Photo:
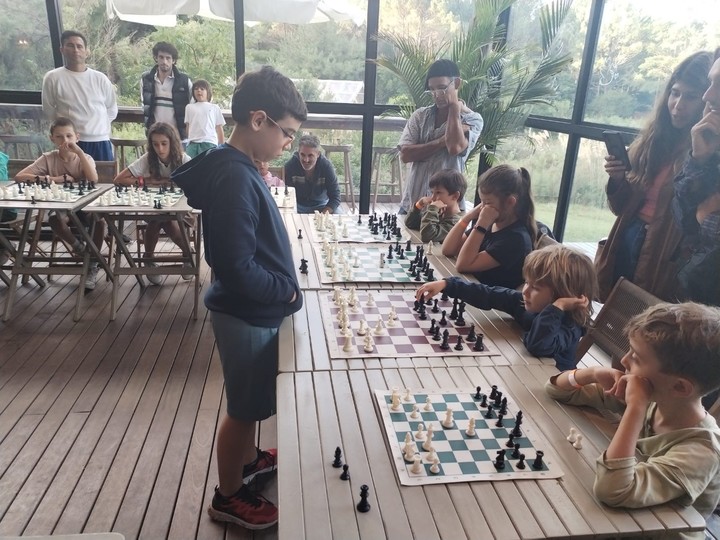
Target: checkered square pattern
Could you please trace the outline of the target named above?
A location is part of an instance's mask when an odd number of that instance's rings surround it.
[[[324,230],[318,230],[314,220],[311,228],[312,240],[320,243],[326,240],[330,242],[371,243],[394,243],[398,241],[404,245],[408,238],[402,231],[399,238],[387,225],[378,227],[378,231],[375,235],[369,227],[369,215],[360,215],[361,223],[357,222],[359,216],[352,216],[339,214],[327,216]],[[377,220],[381,222],[389,222],[387,214],[383,215],[375,214]]]

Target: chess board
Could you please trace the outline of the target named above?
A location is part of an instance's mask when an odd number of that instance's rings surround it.
[[[318,230],[317,218],[310,217],[312,241],[317,242],[322,242],[326,240],[331,242],[364,243],[383,243],[399,241],[404,244],[409,237],[402,229],[402,221],[397,221],[401,233],[398,237],[392,230],[388,239],[388,227],[378,227],[378,233],[374,234],[368,226],[370,215],[345,215],[339,214],[325,216],[325,224],[322,230]],[[387,219],[387,214],[383,215],[374,214],[380,220]]]
[[[272,197],[279,208],[296,209],[296,196],[294,187],[284,186],[286,187],[270,187],[269,189]]]
[[[319,292],[320,308],[330,358],[337,359],[387,357],[391,358],[410,357],[467,356],[485,356],[497,353],[497,348],[486,336],[482,337],[484,351],[473,351],[474,343],[465,341],[472,326],[478,335],[484,331],[470,313],[464,313],[466,325],[458,326],[449,317],[452,307],[452,300],[443,301],[438,298],[438,309],[446,311],[447,325],[441,328],[448,330],[449,336],[448,343],[450,347],[446,350],[441,349],[441,341],[435,341],[429,331],[432,319],[440,320],[442,316],[440,312],[434,313],[428,308],[426,320],[420,320],[418,313],[414,311],[414,290],[403,291],[377,290],[372,291],[358,290],[356,294],[358,299],[354,306],[347,306],[348,323],[353,335],[351,339],[352,348],[348,353],[344,350],[346,338],[342,333],[338,315],[341,309],[334,299],[335,291],[323,291]],[[365,338],[357,333],[361,320],[365,320],[374,343],[372,352],[365,352]],[[392,307],[398,316],[393,326],[388,326],[387,321]],[[378,319],[382,319],[384,331],[383,335],[375,335],[374,332]],[[464,341],[462,350],[455,350],[458,336],[462,336]],[[374,307],[367,307],[369,295],[373,297]],[[339,291],[344,297],[348,297],[350,293]]]
[[[89,204],[89,206],[108,207],[128,207],[155,208],[155,204],[159,202],[162,208],[172,208],[183,196],[182,190],[177,189],[173,192],[167,191],[160,193],[157,188],[150,188],[147,192],[135,187],[131,187],[126,190],[119,191],[115,189],[109,190]]]
[[[333,283],[349,284],[354,283],[377,283],[386,282],[412,284],[419,285],[428,281],[423,273],[419,279],[411,275],[410,267],[416,255],[417,246],[411,246],[410,250],[405,251],[403,260],[393,253],[393,259],[387,260],[388,249],[392,244],[377,245],[355,244],[313,244],[313,249],[320,275],[320,282],[328,284]],[[333,275],[332,267],[327,265],[327,258],[324,252],[328,245],[332,246],[335,250],[334,260],[337,268],[337,276]],[[431,263],[434,279],[438,279],[442,277]],[[380,254],[384,255],[384,267],[380,266]],[[349,276],[344,270],[344,261],[347,261]]]
[[[517,466],[520,460],[511,456],[515,449],[507,447],[510,432],[514,429],[516,416],[519,411],[509,394],[501,388],[498,388],[507,399],[507,413],[502,420],[503,426],[498,428],[498,408],[493,409],[492,418],[485,418],[488,409],[481,407],[481,400],[474,399],[476,390],[446,389],[419,390],[410,392],[410,400],[405,400],[405,390],[400,389],[400,411],[391,410],[392,392],[387,390],[375,390],[375,401],[384,429],[392,460],[401,484],[411,486],[460,482],[541,479],[561,478],[563,473],[551,455],[550,448],[527,416],[523,415],[520,436],[513,439],[513,443],[520,443],[519,452],[525,455],[525,468],[521,469]],[[416,436],[419,424],[423,424],[426,433],[429,426],[433,425],[432,445],[439,460],[439,471],[436,475],[430,470],[432,463],[427,460],[429,453],[421,447],[425,438],[418,440]],[[413,444],[422,459],[421,472],[416,474],[411,471],[413,464],[405,461],[402,451],[407,433],[411,434]],[[445,419],[448,407],[453,410],[454,426],[448,430],[440,424]],[[499,450],[506,450],[503,470],[495,468],[495,462]],[[535,469],[533,465],[538,449],[544,452],[541,469]],[[465,433],[471,418],[475,418],[475,437],[470,437]],[[417,418],[412,418],[414,405],[418,407]],[[425,410],[428,397],[431,411]],[[489,394],[489,389],[483,389],[482,394]]]
[[[3,186],[0,190],[0,200],[21,201],[32,201],[33,197],[37,202],[43,201],[58,202],[74,202],[94,192],[97,188],[92,190],[84,189],[81,196],[78,186],[76,186],[71,189],[62,187],[62,184],[54,184],[49,187],[44,187],[40,185],[19,183],[14,182]]]

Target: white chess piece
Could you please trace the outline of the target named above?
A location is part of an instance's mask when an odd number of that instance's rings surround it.
[[[574,443],[573,442],[573,447],[576,449],[582,449],[582,443],[583,435],[578,433],[576,437],[576,439]]]
[[[415,454],[414,458],[414,462],[410,469],[410,472],[414,474],[422,474],[423,471],[422,460],[421,456],[419,454]]]
[[[422,423],[420,423],[415,434],[415,439],[419,440],[423,440],[425,439],[425,435],[424,426]]]
[[[405,392],[405,393],[403,397],[403,401],[410,402],[413,400],[410,389],[406,387]]]
[[[575,443],[578,434],[576,428],[572,427],[571,427],[568,435],[566,438],[567,441],[571,443]]]
[[[392,398],[391,410],[396,411],[402,410],[402,407],[399,394],[393,393]]]
[[[386,325],[388,327],[392,327],[396,326],[395,320],[392,315],[393,314],[389,313],[387,318]]]
[[[380,255],[380,261],[379,266],[380,268],[384,268],[385,266],[385,255],[386,254],[382,253]]]
[[[367,323],[364,318],[360,321],[360,325],[356,333],[360,336],[364,336],[366,335],[368,331]]]
[[[439,463],[439,459],[436,457],[433,461],[433,463],[429,470],[433,474],[439,474],[440,470]]]
[[[414,456],[417,452],[416,446],[415,446],[412,435],[408,431],[405,438],[405,444],[403,450],[403,454],[406,461],[410,462],[414,462]]]
[[[365,335],[364,342],[364,346],[363,348],[366,353],[370,353],[374,351],[374,342],[371,335],[368,333],[369,334]]]
[[[348,353],[353,351],[353,343],[352,334],[348,335],[346,334],[345,336],[345,340],[344,344],[343,351]]]
[[[385,333],[385,329],[383,325],[382,318],[378,316],[377,322],[373,331],[374,335],[384,335]]]
[[[353,266],[354,268],[358,268],[360,265],[358,256],[357,253],[354,257],[353,262]]]
[[[433,250],[434,244],[432,240],[428,242],[428,245],[426,251],[426,255],[433,255]]]
[[[376,306],[372,292],[368,292],[367,295],[366,307],[374,307]]]
[[[398,318],[396,311],[394,306],[391,306],[389,314],[389,318],[390,318],[393,320],[397,320]]]
[[[465,432],[468,437],[474,437],[476,436],[475,425],[475,418],[470,417],[472,418],[469,419],[468,427]]]
[[[423,450],[427,451],[431,451],[433,447],[432,440],[434,436],[434,432],[433,425],[429,423],[426,433],[426,438],[422,446]]]
[[[425,455],[425,460],[430,463],[434,462],[434,461],[439,459],[434,447],[431,447],[426,456]]]
[[[452,428],[454,425],[453,415],[453,411],[450,407],[446,410],[445,419],[440,423],[446,428]]]
[[[413,405],[413,409],[411,413],[410,414],[410,418],[415,419],[416,419],[420,416],[418,407],[417,405]]]
[[[427,412],[433,410],[430,397],[426,397],[425,405],[423,409],[423,410]]]

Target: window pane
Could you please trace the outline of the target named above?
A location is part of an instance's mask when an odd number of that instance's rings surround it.
[[[366,19],[367,6],[364,0],[346,1],[346,16],[353,19],[338,20],[300,25],[265,23],[245,27],[246,39],[246,69],[253,70],[264,64],[272,65],[294,80],[304,98],[309,101],[345,103],[361,103],[363,99],[364,83]]]
[[[701,49],[713,50],[717,45],[716,30],[720,21],[720,10],[708,8],[706,0],[687,0],[681,3],[667,0],[609,0],[605,4],[599,42],[587,99],[586,120],[632,127],[641,126],[647,114],[651,111],[658,94],[662,93],[665,84],[674,67],[684,58]]]
[[[50,42],[46,3],[41,0],[28,0],[21,2],[6,0],[0,0],[1,12],[5,14],[0,20],[0,33],[3,37],[0,67],[0,90],[40,91],[44,74],[49,70],[54,68],[52,46]]]
[[[607,236],[615,220],[615,215],[608,209],[605,188],[608,178],[603,167],[603,159],[607,152],[603,142],[583,139],[580,144],[566,228],[563,242],[589,242],[595,244],[602,238]]]

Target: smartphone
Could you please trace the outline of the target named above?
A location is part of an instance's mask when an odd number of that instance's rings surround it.
[[[608,154],[614,156],[616,160],[622,161],[627,171],[631,171],[631,167],[629,158],[622,135],[616,131],[611,131],[607,130],[602,133]]]

